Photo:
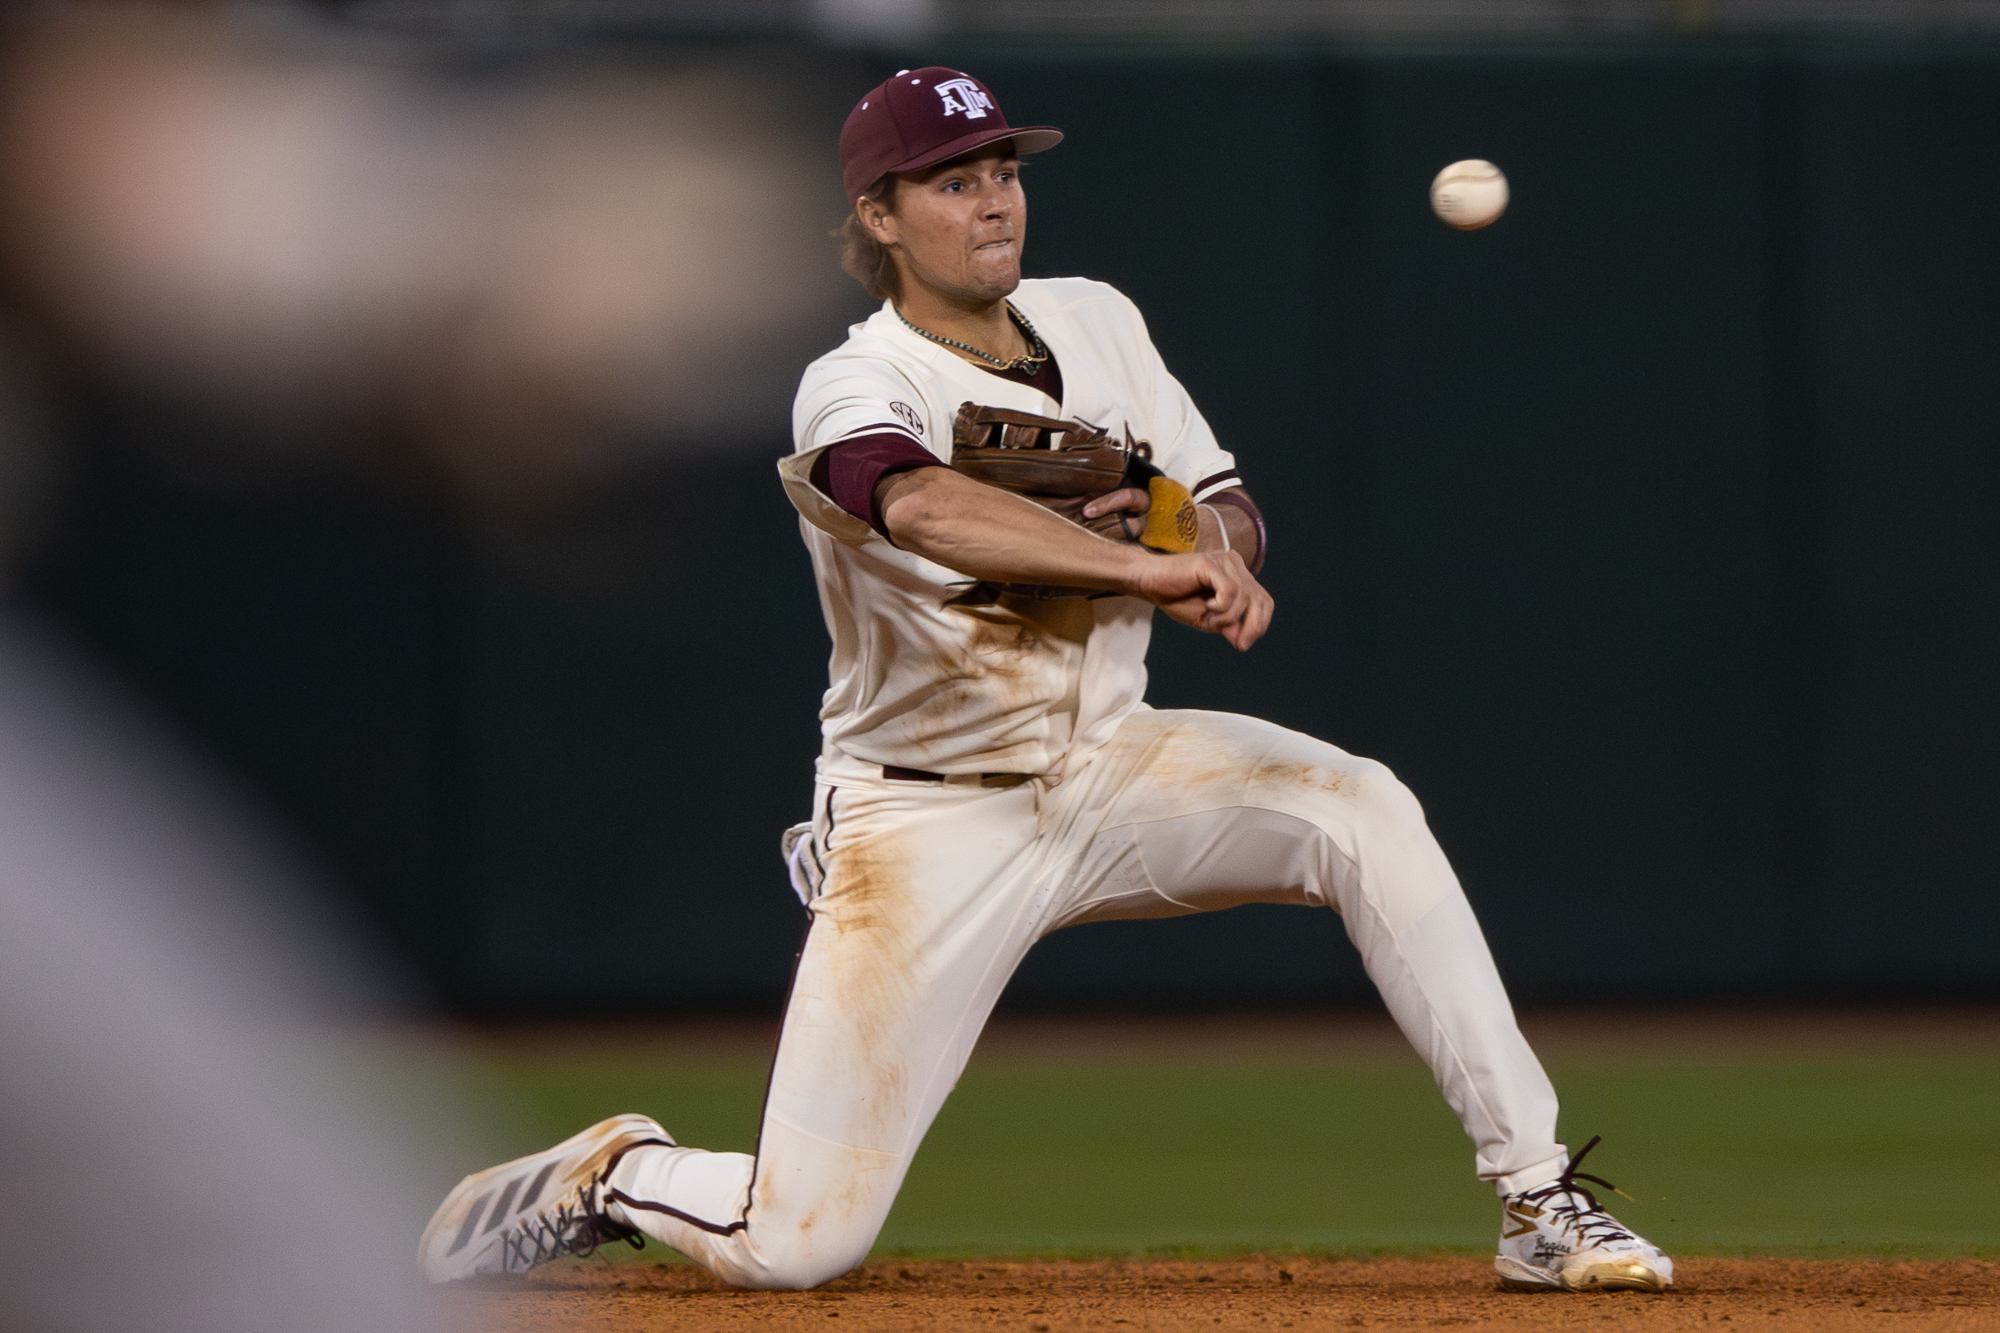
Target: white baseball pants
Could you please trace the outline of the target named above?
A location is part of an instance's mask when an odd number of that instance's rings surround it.
[[[1256,719],[1212,712],[1142,710],[1057,786],[1038,779],[1007,786],[882,780],[820,788],[813,837],[826,871],[784,1020],[756,1156],[664,1147],[635,1149],[614,1172],[612,1214],[744,1288],[811,1288],[863,1261],[886,1218],[916,1148],[962,1071],[985,1021],[1018,963],[1043,934],[1084,921],[1176,915],[1258,902],[1329,906],[1337,911],[1395,1020],[1425,1061],[1476,1147],[1477,1173],[1506,1194],[1555,1180],[1568,1160],[1554,1137],[1557,1097],[1517,1024],[1478,925],[1412,794],[1382,765]]]

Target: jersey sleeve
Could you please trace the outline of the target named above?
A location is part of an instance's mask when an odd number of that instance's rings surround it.
[[[841,541],[863,542],[877,535],[867,518],[849,511],[813,480],[816,469],[823,483],[829,472],[816,467],[824,450],[850,440],[872,439],[884,442],[900,438],[935,458],[937,453],[928,442],[923,400],[909,380],[885,359],[849,353],[823,358],[808,368],[794,406],[795,452],[778,465],[789,498],[806,520]]]

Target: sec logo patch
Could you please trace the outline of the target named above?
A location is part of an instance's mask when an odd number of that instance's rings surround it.
[[[899,401],[890,405],[891,411],[918,436],[922,437],[925,432],[922,415],[914,407]]]

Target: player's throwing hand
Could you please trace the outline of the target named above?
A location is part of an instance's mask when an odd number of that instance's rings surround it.
[[[1249,649],[1267,630],[1274,609],[1273,599],[1250,572],[1241,555],[1233,550],[1154,556],[1138,564],[1139,574],[1130,593],[1153,603],[1178,622],[1206,632],[1219,634],[1240,651]]]

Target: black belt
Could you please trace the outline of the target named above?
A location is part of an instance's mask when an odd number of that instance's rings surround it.
[[[929,771],[890,765],[882,765],[883,777],[888,780],[945,783],[947,775]],[[1019,773],[983,773],[975,775],[982,786],[1013,786],[1028,781],[1031,775]]]

